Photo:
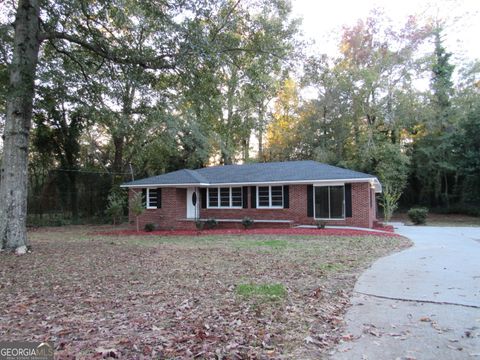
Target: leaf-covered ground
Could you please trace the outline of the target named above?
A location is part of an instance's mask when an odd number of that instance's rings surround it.
[[[34,252],[20,257],[2,253],[0,257],[0,338],[6,340],[47,340],[55,342],[57,358],[161,358],[239,359],[290,358],[318,358],[337,342],[341,332],[342,317],[358,273],[380,256],[409,245],[407,240],[400,237],[362,236],[333,236],[229,235],[182,237],[92,235],[93,227],[68,227],[53,229],[42,229],[29,233]],[[263,296],[264,289],[274,290],[271,296]],[[261,289],[246,293],[244,289]]]

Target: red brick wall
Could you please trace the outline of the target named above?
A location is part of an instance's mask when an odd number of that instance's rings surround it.
[[[248,190],[248,209],[200,209],[199,218],[234,219],[241,219],[246,216],[259,220],[292,220],[297,224],[315,224],[315,219],[307,217],[307,185],[289,185],[289,209],[251,209],[250,186]],[[160,229],[194,228],[195,224],[191,221],[185,221],[186,215],[186,189],[162,188],[162,209],[146,209],[139,219],[141,229],[148,223],[156,224]],[[370,206],[370,197],[375,195],[369,183],[352,183],[352,217],[340,220],[326,220],[327,225],[337,225],[367,227],[372,227],[375,219],[375,204],[373,196],[373,206]],[[129,196],[131,200],[135,190],[130,188]],[[134,217],[130,214],[130,221],[134,224]]]
[[[179,222],[179,220],[186,218],[186,189],[178,188],[162,188],[162,207],[158,209],[146,209],[139,217],[139,223],[140,229],[144,228],[145,224],[150,223],[155,224],[160,229],[192,228],[195,225],[187,222]],[[131,189],[129,191],[129,204],[136,191],[141,192],[141,189]],[[135,217],[129,212],[129,219],[130,223],[135,225],[136,223]]]

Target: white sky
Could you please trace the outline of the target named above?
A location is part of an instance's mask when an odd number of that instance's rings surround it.
[[[404,23],[409,15],[417,15],[423,18],[429,17],[446,19],[447,23],[445,43],[448,51],[453,53],[455,62],[462,58],[469,60],[480,59],[480,42],[478,38],[480,34],[480,0],[439,0],[435,1],[423,0],[297,0],[291,0],[292,2],[294,16],[303,18],[302,28],[305,38],[314,40],[316,44],[312,50],[318,53],[335,54],[342,25],[354,25],[359,18],[366,18],[372,8],[382,8],[387,16],[396,24],[400,25]]]

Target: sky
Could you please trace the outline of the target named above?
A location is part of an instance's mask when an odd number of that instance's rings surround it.
[[[311,51],[335,55],[340,32],[342,25],[353,25],[358,19],[367,17],[372,8],[382,8],[387,16],[397,25],[404,23],[409,15],[417,15],[423,18],[429,17],[446,19],[445,44],[448,51],[453,53],[453,61],[480,59],[480,42],[478,38],[480,34],[480,0],[439,0],[435,1],[424,0],[292,0],[293,16],[303,18],[301,29],[307,39],[312,39],[316,42]]]

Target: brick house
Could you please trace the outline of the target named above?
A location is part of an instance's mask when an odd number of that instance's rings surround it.
[[[240,227],[242,219],[246,217],[253,219],[255,227],[269,227],[303,225],[311,225],[320,220],[329,225],[340,225],[372,228],[376,219],[376,203],[375,194],[381,192],[381,184],[374,176],[313,161],[291,161],[285,162],[260,163],[209,167],[195,170],[185,169],[126,183],[121,186],[129,189],[129,202],[136,192],[141,192],[145,210],[139,218],[140,227],[150,222],[161,229],[195,229],[195,221],[215,218],[221,227]],[[129,219],[132,223],[135,217],[130,213]]]

